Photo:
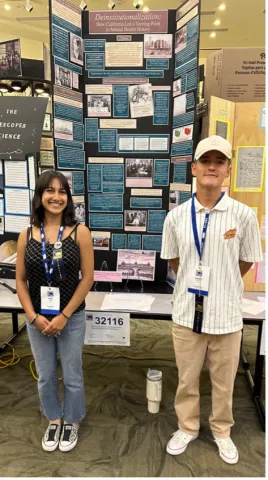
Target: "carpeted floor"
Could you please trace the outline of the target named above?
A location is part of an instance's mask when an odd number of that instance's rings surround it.
[[[22,359],[18,365],[0,370],[0,477],[265,477],[265,439],[243,370],[237,375],[234,396],[234,416],[236,422],[231,435],[239,450],[240,460],[237,465],[227,465],[219,457],[209,429],[208,421],[211,405],[209,373],[204,369],[201,376],[201,429],[199,438],[190,444],[184,455],[173,457],[166,453],[165,446],[172,432],[178,428],[173,404],[177,383],[177,371],[175,365],[171,335],[171,322],[159,321],[131,320],[131,347],[122,348],[116,347],[85,346],[84,371],[86,391],[87,415],[80,428],[79,442],[76,448],[67,454],[57,451],[50,453],[44,452],[41,447],[41,439],[47,424],[46,419],[40,415],[36,383],[29,371],[30,357]],[[160,411],[155,415],[148,413],[145,395],[146,373],[149,367],[163,370],[163,394]],[[245,350],[251,362],[254,358],[254,351],[256,343],[256,327],[244,327]],[[31,353],[25,329],[13,344],[18,355]],[[0,317],[0,345],[7,336],[11,321],[3,313]],[[91,355],[106,351],[110,351],[103,356]],[[125,359],[120,352],[130,357]]]

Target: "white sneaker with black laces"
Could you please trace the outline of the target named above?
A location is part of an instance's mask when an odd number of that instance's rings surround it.
[[[214,440],[218,447],[220,456],[226,463],[231,464],[235,464],[238,462],[239,456],[238,451],[236,447],[230,437],[226,438],[218,438],[214,437]]]
[[[66,452],[71,450],[76,446],[78,439],[78,433],[79,425],[78,423],[75,423],[71,424],[64,424],[62,428],[62,432],[60,440],[59,447],[60,451]]]
[[[53,424],[49,424],[45,433],[42,440],[42,446],[45,451],[52,451],[56,450],[59,444],[59,441],[61,429],[61,425],[55,424],[51,423]]]
[[[167,452],[172,455],[178,455],[183,453],[186,449],[189,443],[194,440],[199,436],[197,435],[193,436],[186,433],[180,430],[178,430],[172,434],[172,437],[168,443],[166,449]]]

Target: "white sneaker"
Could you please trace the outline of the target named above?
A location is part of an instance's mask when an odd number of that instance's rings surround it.
[[[61,425],[55,424],[49,424],[43,437],[42,442],[42,446],[45,451],[54,451],[58,447],[61,429]]]
[[[220,456],[226,463],[231,464],[235,464],[238,462],[239,456],[238,451],[236,447],[230,437],[226,438],[218,438],[214,437],[214,440],[218,447]]]
[[[63,452],[66,452],[71,450],[76,446],[78,439],[78,434],[79,424],[75,422],[76,423],[68,424],[64,424],[62,428],[61,438],[60,439],[59,446],[59,450]]]
[[[172,434],[172,437],[168,443],[166,449],[167,452],[172,455],[178,455],[183,453],[186,449],[189,443],[194,440],[199,436],[197,435],[193,436],[186,433],[180,430],[178,430]]]

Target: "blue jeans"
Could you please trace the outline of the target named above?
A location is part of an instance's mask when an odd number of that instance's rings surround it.
[[[27,321],[27,329],[33,355],[38,376],[38,388],[41,406],[41,410],[50,421],[62,417],[69,423],[78,422],[82,420],[85,415],[85,396],[82,363],[82,351],[84,342],[85,328],[85,310],[72,315],[58,337],[45,336],[39,331],[35,325],[30,325]],[[64,402],[62,407],[59,397],[57,370],[57,353],[59,353],[62,370],[64,389]]]

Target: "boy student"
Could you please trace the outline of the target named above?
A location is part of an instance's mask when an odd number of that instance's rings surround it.
[[[262,261],[262,255],[258,223],[255,213],[247,206],[231,198],[221,190],[224,179],[230,176],[232,149],[230,143],[221,137],[214,135],[199,142],[195,152],[192,174],[196,177],[197,190],[191,199],[169,212],[164,223],[161,257],[168,260],[171,267],[177,276],[174,292],[173,305],[173,340],[179,379],[179,383],[175,398],[175,408],[178,419],[179,429],[174,433],[167,446],[167,452],[172,455],[183,454],[189,443],[198,437],[200,422],[200,407],[199,376],[206,357],[212,386],[212,411],[209,418],[211,431],[218,448],[220,457],[227,463],[234,464],[238,461],[238,451],[230,437],[230,431],[234,422],[232,412],[232,401],[234,382],[239,360],[242,324],[242,311],[243,277],[254,263]]]

